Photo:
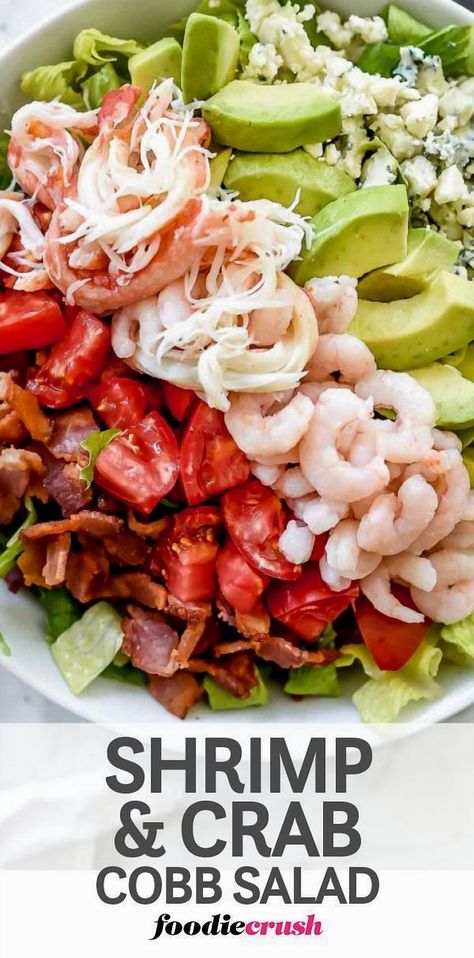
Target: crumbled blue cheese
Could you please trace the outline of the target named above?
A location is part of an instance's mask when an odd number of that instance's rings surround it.
[[[364,162],[361,179],[362,187],[367,187],[383,185],[390,185],[396,182],[398,174],[398,164],[386,148],[380,148]]]
[[[464,84],[458,85],[454,82],[448,91],[443,95],[439,101],[439,112],[441,117],[448,120],[450,129],[466,125],[474,114],[474,83],[470,80]]]
[[[400,161],[411,158],[421,151],[422,147],[422,141],[408,132],[402,117],[396,114],[382,113],[375,119],[371,125],[371,129],[373,129],[387,146],[391,153]]]
[[[325,34],[336,49],[346,49],[354,39],[359,38],[366,44],[382,42],[388,39],[387,27],[382,17],[365,18],[352,14],[343,24],[339,15],[333,12],[325,11],[317,17],[317,25],[318,31]]]
[[[271,83],[277,75],[280,68],[283,64],[283,59],[277,52],[275,46],[271,44],[256,43],[252,48],[249,54],[248,62],[243,75],[245,79],[254,80],[261,82]]]
[[[405,123],[407,130],[415,137],[423,139],[427,134],[433,130],[436,125],[438,118],[438,97],[434,94],[427,94],[416,101],[408,103],[401,107],[400,113]]]
[[[410,194],[415,197],[425,198],[434,190],[438,179],[436,170],[434,166],[426,157],[420,155],[401,163],[401,169],[402,173],[407,182]]]

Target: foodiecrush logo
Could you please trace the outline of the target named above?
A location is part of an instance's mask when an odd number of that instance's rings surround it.
[[[215,914],[208,920],[202,923],[192,919],[184,923],[172,918],[170,914],[164,913],[156,920],[154,934],[150,940],[154,941],[165,935],[174,937],[182,935],[193,937],[198,935],[211,936],[238,936],[242,935],[257,936],[320,936],[323,932],[322,923],[313,915],[307,915],[304,919],[295,921],[283,920],[235,920],[228,914]]]

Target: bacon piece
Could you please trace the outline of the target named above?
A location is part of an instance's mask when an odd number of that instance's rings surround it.
[[[67,566],[66,583],[69,589],[78,600],[85,603],[101,599],[119,598],[127,600],[131,599],[149,608],[159,611],[163,610],[166,604],[166,591],[161,585],[153,581],[149,575],[141,572],[130,572],[119,575],[110,575],[110,561],[101,550],[93,553],[89,551],[80,553],[70,553]]]
[[[235,614],[235,625],[238,631],[247,639],[257,639],[262,637],[262,635],[268,635],[270,628],[270,617],[267,611],[260,601],[249,614],[245,614],[237,612]]]
[[[47,442],[51,435],[53,427],[51,420],[42,411],[35,396],[27,390],[16,384],[8,373],[0,373],[0,400],[6,403],[17,415],[33,439],[40,441]]]
[[[134,666],[150,674],[164,676],[170,676],[178,670],[178,664],[173,658],[172,653],[178,648],[179,638],[177,633],[166,621],[162,615],[142,609],[136,606],[131,605],[127,607],[128,617],[122,621],[122,628],[125,637],[122,646],[123,653],[129,656]]]
[[[203,696],[203,690],[192,674],[184,671],[179,671],[172,676],[167,678],[154,675],[150,676],[148,689],[152,696],[165,708],[174,715],[181,719],[185,718],[191,707]]]
[[[142,538],[125,527],[118,534],[113,537],[106,537],[104,540],[104,545],[107,552],[114,562],[119,565],[129,567],[144,566],[148,559],[150,554],[151,548]]]
[[[16,413],[7,404],[2,402],[0,405],[0,444],[17,444],[23,441],[28,435],[26,429]]]
[[[87,488],[87,483],[80,478],[80,464],[73,462],[66,462],[55,459],[44,446],[41,454],[46,470],[44,484],[50,495],[59,505],[64,516],[68,517],[79,512],[92,503],[93,497],[93,488]]]
[[[97,431],[98,427],[91,410],[87,405],[78,408],[57,414],[52,418],[53,428],[51,436],[46,444],[49,451],[56,459],[61,459],[68,462],[79,462],[84,465],[88,460],[88,454],[79,444],[92,432]]]
[[[169,614],[188,622],[197,622],[209,618],[212,614],[212,607],[210,603],[185,603],[169,593],[166,610]]]
[[[37,454],[28,450],[11,447],[2,450],[0,454],[0,525],[7,525],[11,522],[21,505],[24,496],[28,488],[32,474],[41,475],[44,470],[43,463]]]
[[[130,572],[111,578],[105,587],[106,591],[101,597],[106,598],[114,598],[133,599],[149,608],[161,611],[166,607],[167,595],[165,588],[143,572]]]
[[[234,628],[236,627],[235,611],[221,593],[218,593],[215,603],[218,611],[218,618],[226,624]]]
[[[35,540],[47,536],[69,532],[75,532],[82,531],[92,536],[100,539],[120,531],[123,523],[120,518],[103,514],[95,511],[85,510],[66,519],[34,524],[21,535],[26,540]]]
[[[190,658],[199,642],[204,632],[206,625],[206,620],[202,620],[188,623],[180,639],[178,648],[173,655],[174,660],[180,668],[186,668]]]
[[[59,535],[46,540],[46,561],[42,572],[45,582],[46,587],[53,588],[64,583],[66,574],[66,567],[71,545],[71,537],[70,533],[63,533]]]
[[[46,583],[43,575],[46,559],[46,542],[43,540],[35,540],[37,541],[26,542],[23,551],[17,560],[17,564],[24,578],[24,584],[28,587],[35,585],[45,587]]]
[[[207,672],[218,684],[232,695],[238,698],[244,699],[248,698],[252,690],[257,684],[258,680],[255,665],[255,657],[250,651],[242,651],[227,658],[223,664],[201,659],[190,659],[188,668],[191,672]]]
[[[145,523],[136,519],[133,512],[129,509],[127,516],[128,525],[131,531],[144,538],[148,538],[154,540],[158,539],[171,522],[171,517],[166,516],[153,522]]]
[[[231,654],[237,653],[243,651],[247,651],[254,650],[254,643],[250,640],[242,639],[233,641],[225,642],[216,645],[213,650],[213,655],[217,658]]]
[[[308,651],[292,644],[289,640],[280,637],[268,636],[263,639],[254,642],[254,648],[260,658],[273,662],[283,669],[298,668],[304,665],[325,665],[334,661],[340,656],[337,651],[330,649],[323,649],[316,651]]]

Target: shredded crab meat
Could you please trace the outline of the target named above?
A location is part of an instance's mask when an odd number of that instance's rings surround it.
[[[5,191],[0,193],[0,254],[3,258],[8,253],[10,262],[0,261],[0,270],[15,277],[14,289],[23,290],[41,289],[50,283],[43,262],[45,243],[43,234],[35,221],[31,211],[31,201],[24,199],[22,195]],[[10,244],[16,233],[19,237],[22,249],[14,252],[9,252]]]

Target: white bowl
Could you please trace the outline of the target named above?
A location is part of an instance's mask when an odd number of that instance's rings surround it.
[[[13,595],[0,583],[0,628],[12,650],[11,658],[2,658],[2,665],[54,702],[89,720],[108,723],[133,722],[179,721],[163,709],[142,689],[99,678],[79,697],[73,696],[56,667],[45,639],[45,627],[42,609],[34,598],[29,594]],[[170,24],[197,6],[192,0],[175,0],[171,3],[154,0],[108,0],[84,0],[73,5],[21,38],[0,57],[2,81],[0,97],[0,118],[5,129],[12,113],[22,102],[18,81],[21,73],[36,66],[68,59],[74,37],[83,28],[93,26],[109,34],[146,40],[158,39]],[[365,679],[359,673],[356,679],[349,675],[343,677],[341,699],[309,699],[296,703],[279,689],[274,687],[268,708],[216,714],[203,706],[191,713],[188,720],[204,719],[221,724],[228,715],[233,722],[343,722],[358,721],[357,713],[351,702],[351,691]],[[474,673],[443,665],[440,677],[445,694],[439,700],[406,709],[402,719],[415,727],[447,718],[474,702]],[[448,0],[399,0],[413,15],[436,26],[474,22],[474,14]],[[380,11],[384,0],[330,0],[328,6],[340,12],[373,15]]]

